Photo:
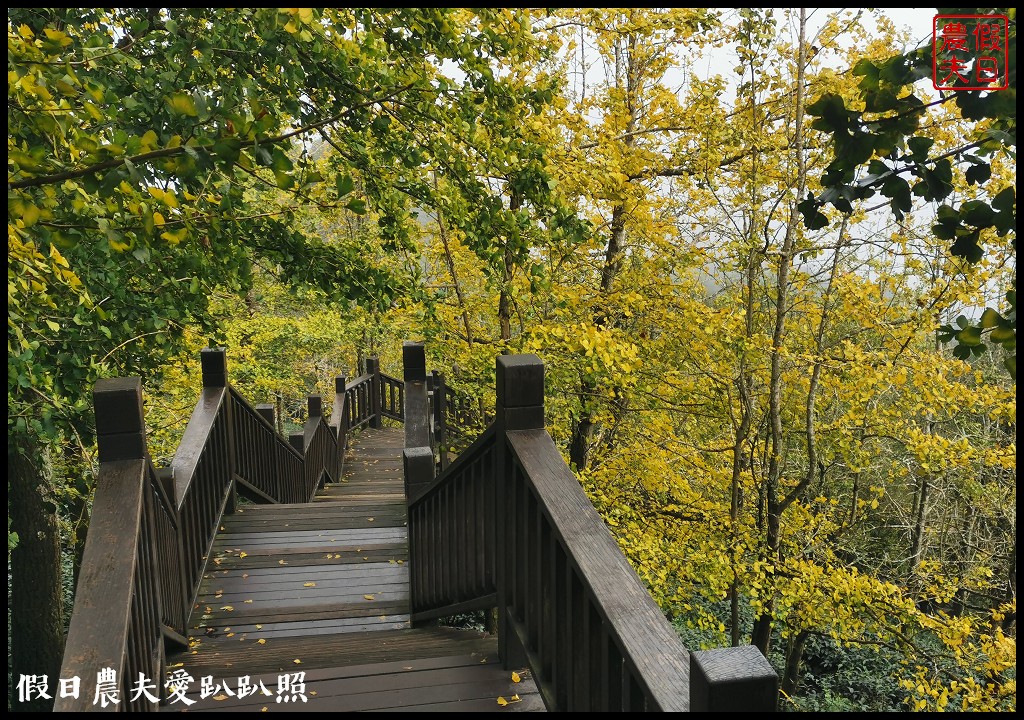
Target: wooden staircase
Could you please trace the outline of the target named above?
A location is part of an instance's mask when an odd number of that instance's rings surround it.
[[[167,657],[169,671],[185,671],[193,680],[184,698],[168,704],[165,710],[267,710],[350,711],[373,710],[499,711],[541,710],[545,707],[526,668],[516,671],[517,683],[497,659],[497,637],[470,630],[441,627],[410,627],[408,543],[402,459],[405,432],[400,428],[366,428],[353,440],[341,480],[320,490],[312,504],[246,505],[223,517],[200,588],[189,631],[189,648]],[[249,675],[248,685],[267,688],[239,698],[239,678]],[[302,672],[305,702],[292,691],[295,674]],[[203,698],[203,677],[211,678]]]
[[[140,377],[101,380],[94,390],[99,468],[92,514],[60,678],[82,678],[82,691],[55,699],[57,711],[305,710],[574,711],[773,711],[778,703],[777,674],[756,648],[747,646],[688,652],[630,565],[546,429],[544,365],[536,355],[497,356],[494,413],[448,385],[439,372],[427,373],[423,343],[404,343],[402,380],[382,373],[376,358],[366,358],[366,372],[353,380],[338,376],[328,420],[321,396],[310,396],[303,431],[282,436],[273,405],[252,405],[229,382],[224,349],[201,351],[203,389],[169,468],[155,469],[148,454]],[[498,621],[496,635],[444,626],[444,618],[482,610]]]

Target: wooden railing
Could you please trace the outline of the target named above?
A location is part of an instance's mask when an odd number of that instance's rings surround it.
[[[222,515],[233,512],[237,492],[259,502],[308,502],[324,481],[340,480],[350,430],[363,425],[380,426],[383,413],[381,384],[398,382],[380,375],[376,359],[371,359],[374,372],[349,384],[338,377],[330,425],[323,419],[321,397],[310,396],[306,426],[288,440],[276,432],[273,406],[254,407],[229,385],[224,350],[205,349],[201,354],[203,390],[168,471],[155,472],[147,452],[140,378],[124,378],[98,381],[94,393],[100,465],[88,535],[60,677],[94,678],[106,667],[114,671],[120,688],[118,710],[157,710],[144,694],[130,703],[126,689],[135,685],[140,673],[163,694],[166,642],[185,644],[189,618]],[[57,698],[54,710],[102,710],[83,691],[78,698]],[[391,390],[386,405],[391,416],[403,412],[402,389]]]
[[[433,423],[433,429],[440,470],[446,468],[452,459],[468,447],[490,422],[492,418],[486,412],[481,398],[476,398],[448,384],[444,375],[435,369],[426,379]]]
[[[540,359],[532,355],[497,357],[496,415],[493,424],[451,465],[434,477],[433,448],[411,444],[429,437],[408,432],[420,407],[411,396],[420,371],[422,348],[405,352],[407,404],[405,466],[409,513],[412,620],[421,621],[474,609],[497,608],[499,652],[507,668],[529,664],[548,710],[605,711],[659,710],[668,711],[731,709],[751,711],[775,710],[778,678],[768,661],[750,646],[689,653],[633,570],[562,457],[544,426],[544,370]]]

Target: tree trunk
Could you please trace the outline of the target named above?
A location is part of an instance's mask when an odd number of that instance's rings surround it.
[[[807,631],[800,631],[789,639],[786,656],[786,663],[781,685],[781,690],[784,695],[791,696],[796,692],[799,681],[800,664],[806,643],[809,635]]]
[[[22,675],[45,675],[49,680],[48,694],[53,695],[56,688],[63,654],[64,636],[60,541],[56,509],[50,497],[51,489],[44,459],[38,447],[33,447],[26,437],[9,437],[8,463],[9,501],[9,514],[12,530],[19,535],[18,545],[10,555],[11,591],[10,616],[10,648],[12,681],[9,687],[9,697],[17,702],[17,679]],[[52,711],[52,700],[34,699],[27,704],[17,703],[18,710]]]
[[[797,162],[797,175],[794,199],[790,200],[790,212],[782,247],[779,252],[775,306],[775,319],[772,342],[769,401],[769,412],[771,445],[768,463],[768,476],[766,480],[766,500],[767,520],[764,559],[773,566],[779,563],[781,514],[786,507],[779,495],[785,441],[782,420],[782,352],[785,339],[790,267],[797,228],[800,218],[797,206],[806,186],[806,160],[804,156],[804,137],[803,133],[806,51],[806,10],[801,7],[800,16],[794,123],[794,146]],[[755,624],[752,642],[767,656],[770,644],[773,597],[769,597]]]

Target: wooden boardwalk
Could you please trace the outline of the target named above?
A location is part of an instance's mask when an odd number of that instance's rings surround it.
[[[411,628],[409,613],[409,580],[405,498],[401,456],[405,432],[400,428],[365,429],[353,440],[342,481],[324,488],[311,504],[247,505],[222,520],[192,616],[189,648],[168,658],[168,672],[187,673],[185,697],[192,705],[174,697],[166,710],[311,711],[512,711],[545,710],[528,670],[517,671],[518,682],[498,662],[496,637],[472,631],[441,627]]]

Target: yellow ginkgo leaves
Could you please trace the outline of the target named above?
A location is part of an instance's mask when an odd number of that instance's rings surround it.
[[[303,585],[303,587],[315,587],[317,583],[313,582],[305,582]]]
[[[366,594],[362,597],[367,600],[374,600],[375,598],[373,594]]]

